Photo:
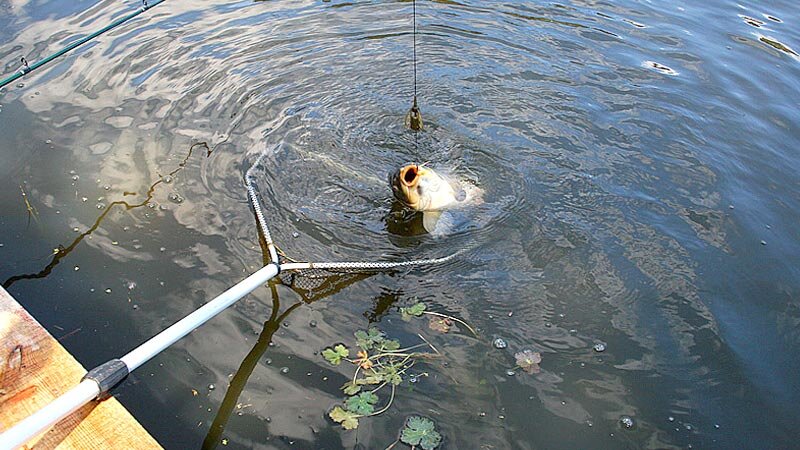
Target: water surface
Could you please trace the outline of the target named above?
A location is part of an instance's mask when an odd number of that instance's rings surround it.
[[[167,2],[0,92],[0,282],[88,368],[123,354],[261,266],[263,254],[244,190],[244,174],[259,155],[267,154],[255,173],[275,240],[285,253],[299,260],[399,260],[443,256],[469,247],[457,261],[425,269],[338,280],[326,290],[307,292],[282,285],[261,288],[147,364],[116,389],[115,395],[165,447],[292,448],[384,448],[393,442],[407,415],[422,414],[435,419],[448,448],[791,448],[799,415],[800,277],[798,153],[800,88],[800,16],[791,1],[752,6],[717,0],[705,2],[418,2],[419,97],[427,128],[416,135],[401,125],[412,97],[410,1],[343,1]],[[326,418],[349,372],[327,365],[317,352],[372,324],[410,344],[423,332],[446,356],[421,368],[430,375],[400,389],[392,409],[347,433]],[[5,74],[17,70],[20,55],[35,61],[136,7],[135,2],[18,1],[0,3],[0,59]],[[407,161],[428,161],[482,187],[486,202],[463,214],[451,233],[434,239],[391,224],[393,204],[385,175]],[[403,322],[397,309],[423,299],[430,309],[463,318],[481,331],[479,340],[462,331],[436,336],[421,322]],[[542,352],[541,374],[506,374],[524,348]],[[624,430],[618,419],[631,416],[635,426]],[[504,350],[491,346],[497,336],[509,343]]]

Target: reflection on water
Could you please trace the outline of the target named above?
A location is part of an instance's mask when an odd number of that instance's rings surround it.
[[[418,94],[425,113],[424,131],[410,132],[403,123],[412,97],[410,2],[275,1],[210,3],[192,0],[166,3],[0,92],[0,278],[37,318],[58,335],[80,328],[63,343],[87,366],[129,350],[264,264],[263,251],[243,187],[244,172],[263,153],[256,180],[275,240],[285,254],[304,260],[399,260],[437,257],[469,249],[456,263],[421,270],[336,279],[290,279],[258,290],[145,366],[117,391],[120,399],[165,447],[212,447],[317,448],[386,447],[406,416],[417,412],[435,418],[450,448],[552,448],[787,447],[799,422],[798,360],[786,357],[798,349],[800,258],[798,160],[793,144],[798,141],[798,13],[790,2],[757,5],[646,3],[418,2]],[[477,326],[482,338],[432,342],[449,357],[396,403],[395,410],[344,433],[324,415],[340,399],[343,376],[314,353],[372,322],[399,338],[412,331],[396,309],[417,299]],[[108,1],[94,3],[54,1],[2,4],[0,59],[4,74],[16,70],[20,55],[35,61],[130,10],[130,5]],[[484,190],[484,202],[459,220],[451,233],[435,237],[419,232],[419,218],[394,206],[385,175],[408,161],[431,161]],[[528,349],[542,353],[541,374],[507,376],[516,353]],[[184,158],[192,142],[207,142],[205,158]],[[489,345],[498,336],[509,344],[502,350]],[[624,415],[634,420],[632,429],[619,424]],[[128,200],[129,193],[146,193],[147,199]]]

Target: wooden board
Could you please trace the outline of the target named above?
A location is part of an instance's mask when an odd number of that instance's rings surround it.
[[[86,371],[60,344],[0,286],[0,431],[4,431],[31,414],[37,411],[78,383]],[[60,422],[52,429],[29,442],[26,448],[35,449],[105,449],[114,448],[137,449],[160,449],[160,445],[154,440],[116,399],[110,398],[101,402],[92,402]]]

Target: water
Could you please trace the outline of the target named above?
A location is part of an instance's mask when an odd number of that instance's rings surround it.
[[[416,136],[401,126],[411,100],[410,2],[168,2],[4,90],[0,97],[0,281],[87,367],[121,355],[259,267],[263,257],[243,187],[244,173],[260,153],[268,153],[256,176],[276,242],[288,255],[303,260],[405,259],[445,255],[472,244],[468,255],[442,267],[351,280],[309,303],[283,284],[260,289],[138,370],[114,393],[166,448],[193,448],[226,444],[228,448],[384,448],[395,440],[408,415],[433,417],[449,448],[667,448],[779,448],[792,446],[798,424],[800,318],[798,138],[800,16],[791,1],[749,6],[728,2],[626,2],[424,2],[418,3],[419,98],[427,129]],[[413,370],[429,374],[400,389],[392,409],[346,433],[326,418],[349,372],[329,366],[317,352],[336,342],[353,343],[352,333],[372,324],[412,345],[423,332],[446,357]],[[133,2],[52,2],[0,4],[0,57],[6,74],[16,70],[20,55],[32,62],[133,8]],[[411,159],[447,169],[485,190],[485,203],[460,215],[449,235],[433,238],[393,224],[386,174]],[[425,322],[401,321],[398,306],[410,306],[417,296],[429,309],[462,318],[481,332],[477,340],[458,327],[445,336],[432,333]],[[541,373],[513,370],[515,353],[528,349],[542,354]],[[491,344],[498,336],[508,344],[500,350]]]

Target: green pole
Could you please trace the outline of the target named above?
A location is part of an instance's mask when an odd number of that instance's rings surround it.
[[[72,43],[55,53],[30,65],[23,59],[23,67],[12,75],[0,81],[0,89],[29,73],[57,58],[82,45],[110,30],[126,22],[153,7],[154,7],[166,0],[156,0],[151,3],[144,0],[143,6],[132,13],[118,19],[101,29]]]

